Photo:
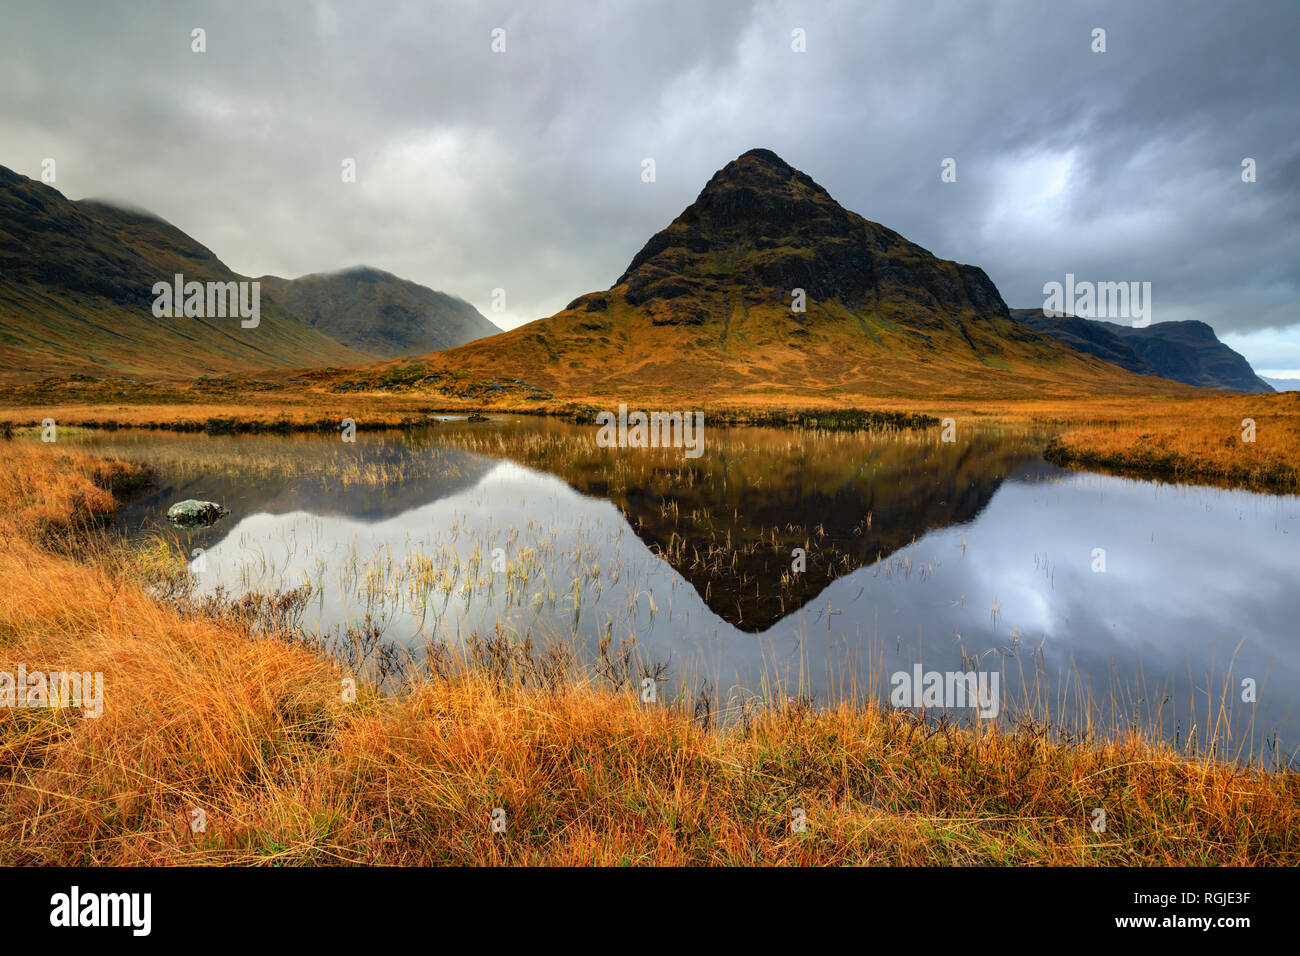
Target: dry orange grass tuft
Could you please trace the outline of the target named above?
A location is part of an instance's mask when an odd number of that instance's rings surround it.
[[[1040,725],[1007,732],[928,727],[908,716],[845,700],[821,710],[779,697],[723,727],[701,725],[687,704],[642,705],[632,693],[604,688],[594,669],[541,667],[528,651],[493,638],[460,656],[442,657],[403,694],[385,695],[363,686],[354,704],[342,699],[342,668],[287,634],[260,632],[231,617],[214,618],[149,596],[145,557],[102,552],[78,558],[47,540],[60,529],[82,529],[61,543],[87,542],[83,526],[109,506],[102,494],[122,467],[15,441],[0,466],[0,669],[102,671],[106,706],[97,720],[68,709],[0,709],[0,862],[78,864],[443,864],[906,864],[999,863],[1300,864],[1300,776],[1192,759],[1132,738],[1097,745],[1063,744]],[[1107,829],[1095,834],[1089,825],[1094,807],[1106,809]],[[492,809],[505,809],[505,833],[492,831]],[[794,809],[806,813],[807,831],[792,832]],[[191,828],[194,809],[206,815],[203,833]]]

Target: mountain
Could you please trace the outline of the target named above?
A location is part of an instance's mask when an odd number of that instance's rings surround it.
[[[373,268],[361,266],[339,272],[315,274],[291,280],[266,275],[260,279],[268,296],[314,328],[346,346],[378,356],[393,357],[440,350],[499,333],[501,330],[465,301]]]
[[[1259,377],[1276,391],[1280,392],[1285,391],[1300,391],[1300,378],[1278,378],[1263,376]]]
[[[716,172],[692,204],[644,245],[611,288],[578,297],[559,313],[494,337],[426,357],[430,365],[494,376],[517,376],[536,386],[579,393],[653,387],[743,390],[834,388],[878,394],[1005,393],[1012,387],[1040,394],[1085,389],[1137,391],[1165,388],[1072,350],[1014,320],[994,284],[980,268],[940,259],[889,229],[842,208],[821,186],[767,149],[753,149]],[[803,290],[807,311],[793,311],[797,290]]]
[[[1013,309],[1010,313],[1016,320],[1049,335],[1079,351],[1096,356],[1137,374],[1159,376],[1160,372],[1151,362],[1144,358],[1107,323],[1068,316],[1056,319],[1045,316],[1041,309]]]
[[[1161,322],[1141,328],[1071,316],[1049,317],[1040,309],[1015,309],[1011,314],[1018,320],[1080,351],[1097,356],[1138,374],[1157,376],[1192,385],[1250,393],[1273,392],[1273,386],[1256,374],[1244,357],[1219,341],[1210,325],[1197,321]]]
[[[181,274],[189,281],[237,282],[243,280],[206,248],[174,226],[151,214],[90,200],[70,201],[55,189],[0,166],[0,368],[11,379],[74,373],[163,376],[313,365],[346,365],[375,360],[371,355],[345,347],[270,301],[261,301],[258,327],[243,329],[239,318],[155,318],[153,286]]]

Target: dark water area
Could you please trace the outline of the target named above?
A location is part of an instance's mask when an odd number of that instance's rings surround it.
[[[702,457],[688,460],[679,449],[599,448],[593,430],[550,420],[498,419],[476,423],[449,421],[411,433],[360,433],[353,444],[334,436],[247,437],[104,432],[85,439],[95,450],[152,464],[158,483],[118,512],[115,527],[133,540],[159,535],[185,550],[200,590],[265,592],[312,586],[302,623],[325,633],[376,621],[386,639],[414,648],[502,628],[515,639],[564,640],[594,655],[600,641],[634,642],[639,659],[665,665],[663,694],[693,694],[706,687],[722,703],[779,689],[823,701],[849,692],[894,698],[927,672],[997,675],[996,715],[945,696],[939,707],[961,722],[1016,719],[1029,706],[1076,725],[1087,708],[1103,730],[1138,721],[1182,746],[1203,747],[1215,732],[1229,753],[1293,763],[1299,656],[1300,498],[1148,482],[1058,469],[1040,458],[1045,436],[1028,432],[973,432],[951,444],[925,432],[822,433],[758,428],[709,428]],[[169,504],[188,497],[219,501],[231,514],[208,529],[174,530],[163,517]]]

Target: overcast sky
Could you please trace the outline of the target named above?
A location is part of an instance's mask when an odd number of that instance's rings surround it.
[[[554,313],[581,293],[611,286],[643,243],[692,201],[712,173],[749,147],[766,146],[822,184],[842,204],[943,256],[984,267],[1012,307],[1043,305],[1043,285],[1073,272],[1080,280],[1152,282],[1152,321],[1202,318],[1264,373],[1300,374],[1300,6],[1287,2],[1046,2],[609,2],[175,2],[0,0],[0,164],[37,178],[44,158],[57,160],[57,188],[71,198],[109,198],[147,208],[184,229],[241,274],[294,276],[366,263],[465,298],[504,328]],[[940,181],[941,162],[957,161],[957,182]],[[193,29],[205,29],[207,53],[191,51]],[[356,159],[357,182],[342,182],[343,159]],[[492,289],[505,288],[506,312],[492,312]],[[642,182],[642,159],[655,159],[657,181]],[[1256,160],[1257,182],[1241,181],[1245,157]],[[1093,53],[1092,30],[1106,30],[1106,53]],[[492,52],[492,30],[505,29],[505,53]],[[795,28],[806,34],[806,53],[791,50]]]

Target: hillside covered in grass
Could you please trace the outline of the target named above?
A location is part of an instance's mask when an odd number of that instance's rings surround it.
[[[52,374],[107,374],[164,378],[209,372],[309,365],[352,364],[374,359],[367,353],[347,348],[270,302],[262,299],[260,322],[255,328],[241,328],[240,318],[156,318],[153,313],[153,285],[182,274],[187,282],[236,282],[245,279],[231,271],[215,254],[179,229],[152,214],[87,200],[71,202],[54,188],[0,167],[0,365],[6,378],[30,379]]]
[[[272,369],[354,365],[461,344],[500,331],[467,302],[376,269],[360,268],[290,280],[267,276],[255,281],[234,273],[210,250],[178,228],[149,213],[93,200],[68,201],[57,189],[0,167],[0,381],[31,382],[51,376],[84,375],[172,381],[200,375],[249,374]],[[255,327],[242,327],[240,317],[155,317],[153,310],[155,282],[172,283],[178,273],[187,282],[259,282],[259,320]]]

